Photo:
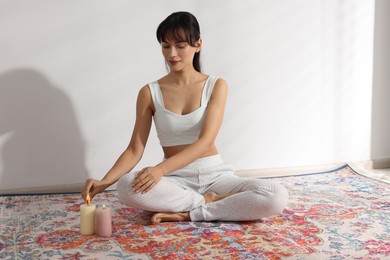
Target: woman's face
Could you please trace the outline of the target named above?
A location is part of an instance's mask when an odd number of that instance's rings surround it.
[[[199,52],[201,43],[201,40],[199,40],[196,47],[192,46],[188,43],[184,41],[179,41],[167,39],[161,43],[162,48],[162,52],[166,61],[171,71],[180,71],[187,68],[193,68],[193,59],[196,52]]]

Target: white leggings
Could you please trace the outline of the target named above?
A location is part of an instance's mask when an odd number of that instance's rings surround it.
[[[119,197],[126,205],[148,211],[157,212],[189,212],[191,221],[211,221],[215,220],[226,221],[244,221],[255,220],[277,214],[280,214],[287,204],[288,198],[288,192],[282,185],[270,180],[242,178],[234,175],[234,170],[232,166],[225,164],[219,154],[214,156],[204,157],[197,160],[183,168],[163,176],[159,183],[148,192],[144,194],[133,192],[132,188],[132,183],[137,172],[133,172],[125,175],[118,181],[117,188]],[[218,194],[237,193],[218,201],[205,204],[203,194],[208,191],[212,191]]]

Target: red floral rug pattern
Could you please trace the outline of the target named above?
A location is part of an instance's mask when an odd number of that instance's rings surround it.
[[[113,236],[109,238],[101,238],[97,236],[80,236],[79,231],[79,207],[83,202],[78,194],[68,194],[24,196],[0,196],[0,259],[390,259],[390,185],[358,175],[349,166],[331,172],[274,179],[288,188],[290,195],[289,207],[280,215],[254,222],[178,222],[150,225],[150,213],[126,207],[119,202],[115,191],[107,192],[98,196],[93,202],[108,204],[113,208]]]

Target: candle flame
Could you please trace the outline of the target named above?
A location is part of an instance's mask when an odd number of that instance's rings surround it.
[[[86,202],[89,207],[90,203],[90,196],[91,195],[87,194],[86,201]]]

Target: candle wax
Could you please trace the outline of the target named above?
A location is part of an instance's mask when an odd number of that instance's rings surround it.
[[[112,227],[111,212],[111,208],[104,205],[102,207],[98,207],[96,210],[96,219],[97,235],[103,237],[110,237],[112,234]]]
[[[95,233],[95,215],[96,205],[92,204],[88,205],[89,204],[84,204],[80,206],[80,233],[83,235],[91,235]]]

